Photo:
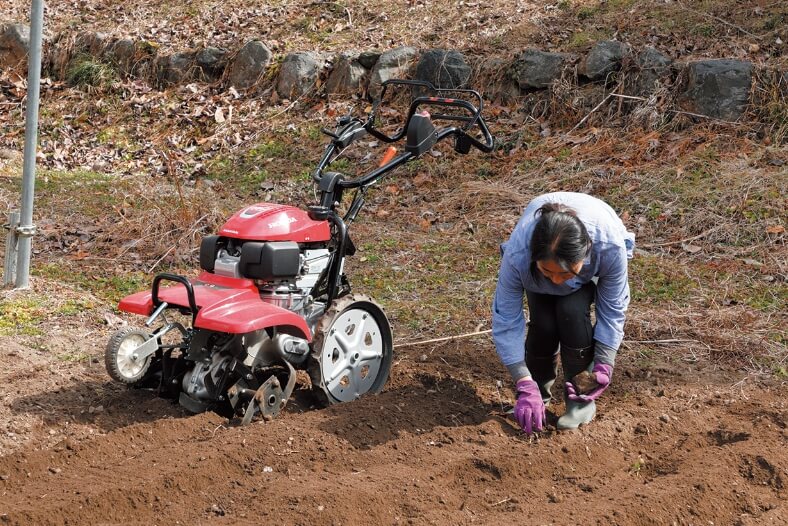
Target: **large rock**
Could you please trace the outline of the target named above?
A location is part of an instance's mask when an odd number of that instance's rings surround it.
[[[198,69],[196,73],[199,80],[214,80],[220,78],[226,66],[226,61],[227,51],[223,49],[209,46],[198,51],[195,57],[196,65]]]
[[[106,33],[88,31],[79,33],[74,36],[64,33],[58,34],[53,43],[48,49],[50,73],[57,78],[63,79],[67,77],[69,69],[74,65],[75,61],[84,61],[86,56],[98,60],[108,54],[113,42],[112,38]]]
[[[160,85],[166,86],[183,83],[191,80],[194,76],[195,65],[197,52],[193,51],[175,53],[171,55],[157,57],[155,64],[156,78]]]
[[[317,84],[318,79],[325,62],[321,57],[313,53],[307,52],[298,52],[288,54],[281,64],[276,86],[277,93],[280,97],[288,99],[295,99],[314,89]]]
[[[326,82],[326,93],[337,93],[348,94],[357,93],[364,90],[364,81],[367,77],[369,72],[354,55],[343,53],[335,59],[333,68]]]
[[[521,89],[541,89],[547,87],[562,76],[564,70],[575,58],[570,54],[546,52],[533,49],[527,49],[516,59],[513,65],[513,74]]]
[[[122,38],[115,41],[107,50],[105,56],[110,61],[117,67],[119,71],[125,74],[131,73],[136,55],[136,46],[134,41],[129,38]]]
[[[636,63],[638,71],[636,77],[634,85],[634,92],[639,95],[650,95],[656,87],[658,81],[663,80],[669,76],[671,71],[672,60],[661,53],[652,47],[647,47],[637,56]]]
[[[229,66],[227,80],[230,85],[240,89],[247,89],[254,85],[264,73],[271,60],[272,54],[270,50],[261,42],[257,40],[253,40],[244,45]]]
[[[103,54],[108,47],[112,44],[112,40],[108,34],[100,32],[85,32],[78,34],[74,42],[73,49],[73,54],[81,53],[88,54],[97,57]]]
[[[0,69],[24,69],[26,66],[26,58],[28,53],[30,38],[29,27],[21,24],[2,24],[0,27]]]
[[[688,65],[688,81],[686,97],[690,111],[711,117],[727,120],[734,120],[740,117],[749,102],[753,67],[752,63],[745,61],[720,59],[722,60],[706,60],[694,62]]]
[[[376,62],[371,75],[369,90],[370,96],[374,99],[380,96],[382,83],[393,78],[401,78],[407,74],[417,54],[417,50],[412,47],[400,47],[383,53]]]
[[[367,51],[361,53],[358,57],[359,63],[365,68],[371,70],[375,65],[379,59],[382,53]]]
[[[623,58],[629,51],[629,46],[621,42],[608,40],[596,43],[580,66],[579,73],[591,80],[595,80],[604,79],[607,75],[620,69]]]
[[[416,68],[415,79],[429,82],[437,88],[455,89],[466,88],[471,75],[471,69],[462,53],[453,50],[431,49],[422,54]]]

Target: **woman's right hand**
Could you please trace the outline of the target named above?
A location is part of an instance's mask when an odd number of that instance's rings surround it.
[[[526,378],[519,380],[516,384],[516,388],[518,396],[514,409],[514,415],[516,420],[526,434],[530,434],[535,431],[542,431],[545,420],[545,408],[540,391],[536,383],[530,378]]]

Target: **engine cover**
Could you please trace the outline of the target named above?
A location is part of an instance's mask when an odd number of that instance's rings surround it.
[[[327,221],[316,221],[309,218],[307,212],[291,206],[268,203],[257,203],[241,210],[232,216],[223,226],[219,232],[221,236],[245,240],[268,241],[291,241],[300,243],[328,241],[330,237],[330,229]]]

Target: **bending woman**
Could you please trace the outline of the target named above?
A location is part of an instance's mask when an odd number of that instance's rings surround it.
[[[573,429],[592,420],[596,412],[595,401],[609,386],[618,349],[622,341],[625,315],[630,300],[627,265],[634,248],[634,234],[628,232],[614,210],[603,201],[585,194],[559,192],[542,195],[531,201],[507,242],[501,245],[502,259],[493,305],[492,334],[501,361],[509,370],[515,383],[518,397],[513,414],[525,433],[543,429],[546,406],[551,398],[550,390],[556,378],[559,355],[565,379],[566,411],[557,421],[558,429]],[[581,371],[590,371],[594,381],[591,390],[582,391],[571,380]],[[523,296],[527,298],[529,317],[527,328],[523,312]],[[596,324],[592,325],[590,311],[591,303],[595,303]]]

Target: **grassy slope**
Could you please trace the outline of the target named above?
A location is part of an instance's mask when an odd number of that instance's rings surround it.
[[[569,139],[540,136],[541,126],[514,108],[490,107],[491,126],[504,148],[495,155],[459,156],[444,148],[441,157],[428,156],[395,174],[371,193],[368,206],[353,231],[360,252],[347,266],[357,289],[371,294],[389,308],[399,341],[440,336],[489,327],[489,305],[497,270],[497,246],[507,236],[527,199],[542,192],[560,189],[591,192],[610,202],[637,234],[641,250],[632,264],[633,307],[627,332],[631,340],[682,338],[695,340],[698,353],[733,357],[784,373],[786,354],[785,214],[787,182],[784,151],[741,129],[720,127],[621,131],[617,129],[582,128]],[[35,331],[38,322],[84,323],[85,312],[94,324],[122,295],[145,286],[151,273],[167,269],[194,273],[198,240],[243,203],[265,200],[303,205],[313,200],[307,174],[323,147],[319,129],[350,109],[361,112],[365,105],[341,100],[294,109],[255,98],[236,98],[208,89],[195,93],[186,88],[160,93],[126,83],[100,95],[54,86],[45,90],[41,112],[43,161],[36,191],[39,229],[33,273],[40,282],[59,281],[73,292],[57,299],[44,293],[26,297],[3,293],[0,331]],[[753,34],[773,31],[770,20],[783,15],[777,2],[741,2],[725,12],[721,2],[705,1],[690,14],[662,2],[559,2],[556,9],[516,16],[516,6],[482,8],[478,31],[460,33],[461,18],[445,12],[453,31],[431,33],[430,21],[414,23],[415,32],[404,32],[403,24],[421,9],[450,9],[441,3],[392,4],[386,18],[362,2],[345,4],[355,23],[344,32],[325,32],[326,39],[314,41],[316,29],[302,20],[317,10],[279,1],[271,9],[289,13],[276,31],[297,31],[285,46],[342,48],[357,31],[377,25],[388,47],[404,42],[422,45],[457,45],[482,51],[514,49],[547,34],[545,42],[566,50],[583,50],[585,35],[615,29],[636,42],[647,42],[651,33],[670,35],[661,41],[687,46],[674,54],[734,52]],[[148,10],[123,12],[120,30],[153,31],[147,21],[177,16],[160,5],[146,3]],[[8,209],[18,200],[18,161],[0,161],[0,202]],[[117,12],[98,9],[55,19],[59,21],[86,19],[89,27],[102,28]],[[23,132],[17,119],[2,121],[2,143],[20,148]],[[722,40],[698,28],[724,14],[741,29],[712,24],[728,38]],[[178,48],[191,33],[180,31],[160,40]],[[227,113],[232,105],[234,118],[219,125],[212,116],[219,106]],[[328,18],[347,19],[347,12],[332,11],[314,23],[322,27]],[[767,49],[748,58],[776,61]],[[190,6],[202,13],[207,2]],[[629,344],[643,353],[649,346]]]

